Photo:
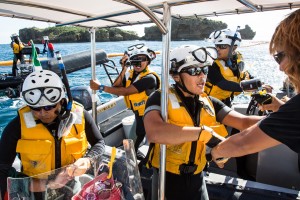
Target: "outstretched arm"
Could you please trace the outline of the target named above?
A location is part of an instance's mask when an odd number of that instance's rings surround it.
[[[212,149],[211,153],[215,162],[219,162],[215,159],[220,158],[239,157],[245,155],[246,155],[260,151],[280,144],[280,142],[272,138],[266,134],[259,128],[257,124],[256,124],[243,131],[238,134],[231,136],[224,141],[220,143],[215,147]]]
[[[216,85],[223,90],[225,90],[235,92],[242,92],[242,89],[238,83],[231,81],[226,80],[221,73],[219,67],[215,64],[209,68],[209,71],[207,79],[214,85]]]
[[[272,103],[270,104],[259,105],[259,109],[263,111],[273,110],[271,111],[275,112],[278,111],[279,107],[284,104],[286,103],[284,102],[273,95],[272,96]]]
[[[239,130],[243,130],[253,125],[266,116],[256,116],[252,115],[250,116],[244,115],[236,111],[232,110],[226,115],[222,121],[222,124],[224,124],[231,127],[235,128]]]
[[[124,54],[122,58],[121,57],[121,62],[122,70],[118,77],[116,79],[113,84],[114,87],[122,87],[123,85],[123,83],[122,83],[126,72],[128,67],[129,66],[125,66],[127,65],[125,64],[128,59],[129,59],[128,55]]]
[[[134,85],[130,85],[129,87],[118,87],[102,86],[104,87],[100,90],[107,92],[108,93],[114,94],[120,96],[120,95],[125,96],[137,93],[139,93],[137,89],[136,89]],[[95,90],[99,90],[101,88],[99,88],[101,84],[100,83],[98,80],[90,80],[90,85],[91,89]]]

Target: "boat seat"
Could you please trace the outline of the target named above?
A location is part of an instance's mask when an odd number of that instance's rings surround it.
[[[122,120],[126,117],[133,114],[131,110],[125,110],[123,111],[117,115],[113,116],[106,120],[100,123],[100,131],[103,137],[107,137],[108,136],[115,131],[122,128],[123,127]]]

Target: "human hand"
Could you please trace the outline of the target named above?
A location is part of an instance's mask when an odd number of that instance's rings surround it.
[[[90,158],[79,158],[75,163],[67,167],[67,171],[69,176],[73,177],[75,176],[79,176],[83,174],[89,169],[91,165]]]
[[[66,170],[61,171],[55,178],[54,180],[49,181],[49,183],[47,185],[48,188],[52,189],[56,189],[64,187],[67,183],[73,179],[74,177],[69,175],[67,168]]]
[[[128,65],[126,65],[126,63],[129,58],[128,54],[125,53],[121,59],[121,61],[120,61],[122,66],[122,70],[127,69]]]
[[[262,87],[262,88],[266,90],[267,93],[272,93],[273,87],[272,86],[267,84],[263,84]]]
[[[283,96],[280,100],[284,102],[285,103],[289,100],[291,99],[289,97],[285,95],[286,96]]]
[[[30,191],[33,192],[42,192],[46,191],[47,179],[42,179],[32,178],[32,180],[30,182]]]
[[[202,125],[201,128],[201,130],[199,134],[200,134],[198,140],[201,141],[206,144],[207,143],[209,142],[212,137],[214,137],[221,141],[224,141],[225,139],[225,138],[214,131],[214,129],[205,125]]]
[[[262,111],[266,111],[270,110],[274,112],[278,111],[279,107],[285,103],[273,95],[271,95],[272,97],[272,102],[270,104],[266,104],[262,105],[259,104],[259,109]]]
[[[217,149],[214,147],[211,151],[212,160],[216,163],[219,168],[224,168],[225,163],[230,159],[228,158],[224,158],[217,155]]]
[[[99,90],[99,86],[101,85],[99,81],[97,79],[95,80],[90,80],[90,88],[93,90]]]

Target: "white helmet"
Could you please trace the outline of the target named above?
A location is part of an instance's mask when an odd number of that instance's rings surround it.
[[[150,49],[146,46],[143,45],[145,44],[138,44],[128,47],[129,60],[135,60],[135,57],[139,55],[145,55],[147,58],[149,62],[149,63],[156,58],[156,55],[154,51]]]
[[[206,66],[211,66],[213,62],[217,57],[217,50],[213,47],[201,47],[194,45],[183,45],[172,50],[170,54],[171,67],[170,71],[171,75],[173,73],[179,73],[183,68],[188,67],[194,65],[200,65],[201,67]]]
[[[233,31],[229,29],[222,29],[224,30],[215,31],[211,33],[208,40],[213,42],[215,45],[218,44],[224,44],[231,45],[232,41],[232,38],[233,40],[236,33],[236,37],[235,40],[234,45],[239,46],[242,39],[240,33],[235,31]]]
[[[22,96],[27,105],[31,106],[32,107],[39,107],[53,105],[57,104],[61,99],[66,98],[65,88],[60,77],[55,73],[51,71],[47,70],[38,70],[28,75],[24,81],[22,88]]]
[[[10,36],[13,37],[18,37],[18,34],[14,33]]]

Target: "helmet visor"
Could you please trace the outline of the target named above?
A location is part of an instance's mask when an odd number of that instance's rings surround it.
[[[213,60],[217,59],[217,49],[214,47],[207,47],[205,48],[199,48],[193,51],[192,54],[196,60],[200,62],[201,63],[205,63],[207,60],[208,56],[212,58]]]
[[[189,53],[193,54],[189,56],[188,56],[184,59],[180,61],[175,63],[177,70],[177,72],[181,72],[182,69],[193,65],[201,63],[202,65],[203,66],[212,65],[213,60],[217,59],[217,49],[214,47],[208,47],[204,48],[203,47],[196,49]]]
[[[222,31],[219,30],[214,32],[213,33],[211,36],[212,38],[210,39],[216,39],[221,35]]]
[[[128,51],[131,51],[135,49],[140,49],[144,47],[145,46],[144,43],[139,44],[133,45],[128,47]]]
[[[43,96],[52,104],[57,103],[57,102],[60,98],[62,93],[61,88],[55,87],[48,87],[46,88],[42,87],[40,88],[36,88],[28,90],[22,92],[23,98],[27,104],[33,106],[39,103],[39,102]]]

